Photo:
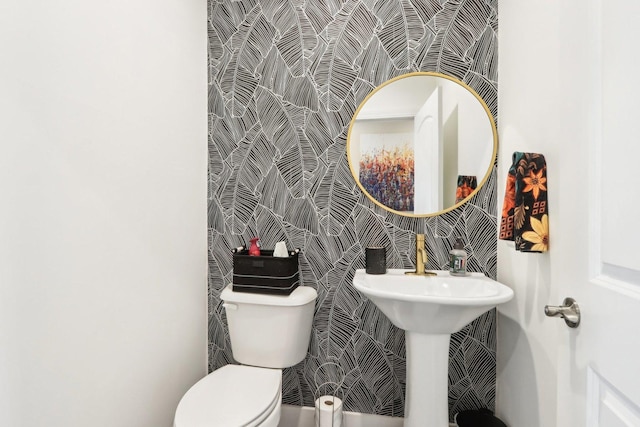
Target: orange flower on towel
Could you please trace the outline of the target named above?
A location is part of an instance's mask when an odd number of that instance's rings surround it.
[[[531,251],[538,251],[543,252],[548,250],[548,242],[549,238],[548,233],[548,217],[545,213],[542,217],[540,221],[534,217],[530,217],[530,224],[533,230],[534,231],[527,231],[522,234],[523,239],[534,244],[531,248]]]
[[[474,190],[475,189],[467,185],[467,183],[464,183],[464,184],[458,187],[456,191],[456,200],[462,200],[469,196]]]
[[[505,218],[509,215],[509,211],[515,207],[515,189],[516,179],[515,175],[509,174],[507,176],[507,187],[505,192],[505,196],[502,211],[502,217]]]
[[[533,191],[534,199],[538,199],[539,194],[541,190],[546,191],[547,189],[544,184],[545,184],[547,180],[546,177],[541,177],[545,169],[542,169],[536,174],[531,170],[528,177],[523,178],[523,181],[528,185],[521,191],[526,192]]]

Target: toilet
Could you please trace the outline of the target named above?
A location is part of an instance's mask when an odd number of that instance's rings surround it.
[[[315,301],[317,294],[313,287],[299,286],[288,296],[235,292],[230,284],[219,296],[224,301],[233,356],[240,365],[227,365],[216,370],[193,385],[182,398],[177,408],[173,427],[277,427],[280,419],[281,403],[282,369],[297,364],[305,358],[310,340]]]

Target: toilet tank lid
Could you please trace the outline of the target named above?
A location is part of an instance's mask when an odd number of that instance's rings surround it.
[[[220,298],[224,301],[230,303],[235,303],[256,304],[274,306],[302,306],[315,300],[317,296],[316,290],[308,286],[299,286],[289,295],[272,295],[252,293],[242,292],[233,292],[232,285],[228,285],[221,293]]]

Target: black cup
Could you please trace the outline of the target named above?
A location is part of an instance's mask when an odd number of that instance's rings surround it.
[[[365,265],[367,274],[386,274],[386,247],[367,247],[365,250]]]

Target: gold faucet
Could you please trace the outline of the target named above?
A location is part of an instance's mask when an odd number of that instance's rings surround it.
[[[424,234],[416,234],[416,270],[411,272],[404,272],[408,275],[431,276],[435,276],[436,273],[429,271],[425,271],[425,265],[427,264],[428,260],[427,252],[425,248],[425,238]]]

